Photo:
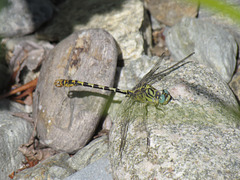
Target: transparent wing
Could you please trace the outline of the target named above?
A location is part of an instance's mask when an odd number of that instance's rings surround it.
[[[131,98],[127,98],[129,99],[125,100],[122,112],[120,113],[120,117],[123,117],[119,119],[123,121],[120,122],[120,128],[121,140],[120,144],[119,151],[120,158],[122,158],[122,153],[123,153],[126,142],[128,127],[133,115],[132,108],[133,104],[134,106],[134,102]]]
[[[156,73],[152,75],[150,79],[148,81],[149,84],[153,84],[154,82],[159,81],[164,77],[171,73],[172,72],[188,63],[192,62],[193,61],[189,61],[185,62],[186,58],[187,59],[195,53],[196,52],[194,52],[190,54],[186,57],[173,65],[166,69],[162,71]]]
[[[161,80],[161,79],[169,74],[173,71],[188,63],[192,62],[191,61],[185,62],[183,62],[195,53],[196,52],[193,52],[183,59],[166,69],[162,71],[158,72],[157,71],[160,67],[161,63],[164,58],[164,52],[160,57],[160,59],[154,66],[143,78],[134,88],[141,86],[143,83],[152,84],[157,81]]]
[[[164,59],[165,55],[165,53],[162,53],[161,57],[160,55],[160,60],[156,63],[155,64],[153,68],[145,75],[144,76],[137,84],[133,89],[135,89],[142,85],[144,83],[148,83],[148,81],[152,78],[150,78],[159,68],[163,59]]]
[[[122,105],[117,116],[117,119],[115,123],[121,127],[119,128],[117,128],[120,132],[121,139],[119,149],[119,155],[122,160],[122,155],[128,151],[127,149],[129,148],[129,137],[131,140],[132,136],[128,137],[129,133],[132,134],[134,130],[130,128],[132,132],[128,132],[130,126],[134,126],[138,123],[139,127],[143,126],[143,128],[146,132],[146,121],[145,123],[147,116],[147,104],[143,103],[135,103],[135,101],[133,99],[129,98],[125,100]]]

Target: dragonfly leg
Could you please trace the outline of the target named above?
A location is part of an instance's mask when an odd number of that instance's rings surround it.
[[[155,105],[156,109],[162,111],[164,114],[165,116],[165,113],[162,108],[161,108],[157,105]]]

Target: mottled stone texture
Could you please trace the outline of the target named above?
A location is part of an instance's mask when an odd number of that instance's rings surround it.
[[[114,78],[117,60],[117,50],[115,42],[111,35],[105,31],[100,29],[92,29],[90,30],[86,30],[73,34],[61,42],[52,50],[47,60],[43,63],[35,95],[33,115],[37,122],[37,130],[41,143],[51,147],[54,149],[71,153],[76,151],[84,146],[91,138],[99,121],[108,98],[109,92],[83,87],[59,88],[54,86],[54,81],[59,78],[72,79],[77,79],[81,81],[85,81],[109,86],[113,85]]]
[[[131,99],[126,99],[123,103],[114,119],[113,126],[110,132],[110,151],[112,168],[114,179],[220,179],[239,179],[240,157],[239,158],[240,140],[239,117],[238,104],[234,96],[228,86],[222,79],[219,74],[210,68],[193,62],[189,62],[169,74],[153,85],[158,89],[168,89],[174,99],[165,106],[156,107],[151,105],[141,104],[137,102],[133,103]],[[161,69],[168,67],[163,63]],[[153,76],[157,79],[159,76]]]

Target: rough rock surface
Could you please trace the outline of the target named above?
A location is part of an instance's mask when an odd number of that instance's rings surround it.
[[[240,166],[239,152],[240,144],[239,140],[240,136],[238,103],[228,86],[216,72],[210,68],[194,62],[190,62],[170,73],[161,80],[152,85],[158,89],[168,89],[174,100],[165,106],[156,107],[151,105],[147,106],[136,102],[134,104],[131,99],[126,99],[123,103],[114,121],[110,134],[110,151],[113,176],[116,179],[164,179],[168,178],[179,179],[192,179],[190,178],[211,179],[238,179],[240,176],[239,170]]]
[[[107,30],[116,40],[121,50],[121,56],[125,59],[135,59],[139,57],[144,53],[149,53],[149,47],[151,47],[151,29],[149,19],[146,12],[144,8],[143,2],[139,0],[120,0],[116,1],[108,0],[90,0],[92,1],[87,0],[77,1],[73,0],[69,0],[60,5],[58,14],[53,19],[45,29],[41,32],[39,32],[39,38],[49,39],[52,41],[58,41],[64,38],[73,32],[89,28],[101,28]]]

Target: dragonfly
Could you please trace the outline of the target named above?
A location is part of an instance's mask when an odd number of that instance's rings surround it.
[[[168,75],[168,74],[182,66],[192,61],[183,62],[195,53],[193,52],[186,57],[163,71],[157,72],[160,67],[161,63],[164,58],[164,53],[161,55],[160,60],[154,66],[140,81],[132,90],[124,90],[117,88],[110,87],[96,84],[92,84],[90,83],[77,80],[59,79],[55,80],[54,85],[57,87],[66,87],[81,86],[111,91],[116,93],[120,93],[124,94],[132,100],[131,103],[129,101],[129,105],[126,106],[123,114],[127,119],[123,120],[121,126],[121,139],[120,146],[119,150],[120,158],[122,157],[122,153],[126,143],[127,132],[128,130],[129,122],[131,118],[131,107],[135,102],[139,102],[143,104],[156,106],[157,110],[158,105],[166,105],[173,99],[170,93],[165,89],[159,91],[151,85],[155,82],[160,80],[164,77]]]
[[[66,87],[81,86],[99,89],[110,91],[117,93],[121,93],[126,95],[126,97],[128,97],[135,101],[154,105],[157,107],[159,104],[164,105],[168,104],[171,101],[172,97],[169,92],[165,89],[164,89],[160,91],[155,88],[151,85],[150,86],[149,81],[146,80],[151,76],[159,69],[161,61],[160,61],[155,64],[154,68],[150,70],[136,86],[131,90],[124,90],[117,88],[110,87],[96,84],[92,84],[87,82],[84,82],[77,80],[59,79],[55,80],[54,85],[57,87]],[[180,61],[163,71],[155,75],[155,77],[158,76],[158,81],[160,76],[161,78],[165,76],[175,69],[180,68],[177,66],[195,53],[192,53]],[[162,57],[165,55],[163,54],[160,56]]]

